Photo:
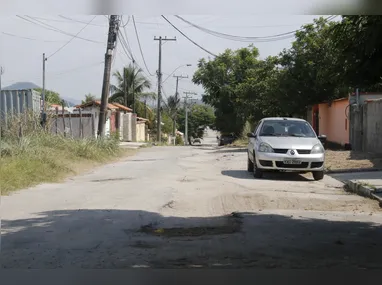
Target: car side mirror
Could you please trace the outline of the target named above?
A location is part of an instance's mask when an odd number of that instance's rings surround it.
[[[321,142],[323,144],[325,144],[327,140],[327,139],[326,135],[319,135],[318,138]]]
[[[250,138],[256,138],[256,135],[253,133],[247,133],[247,136]]]

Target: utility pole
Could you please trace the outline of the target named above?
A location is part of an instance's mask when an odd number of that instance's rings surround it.
[[[188,110],[187,99],[192,98],[188,96],[191,95],[196,95],[196,93],[194,92],[182,92],[187,95],[184,97],[183,97],[185,101],[184,100],[185,116],[185,145],[189,144],[188,143]]]
[[[154,40],[158,40],[159,42],[159,52],[158,69],[157,73],[158,79],[158,89],[157,108],[157,142],[160,143],[161,141],[161,94],[162,74],[161,70],[162,50],[162,41],[176,41],[176,38],[167,39],[167,37],[163,38],[161,36],[159,37],[154,37]]]
[[[101,102],[99,118],[98,127],[98,137],[102,137],[104,135],[104,131],[106,119],[107,106],[108,102],[108,97],[110,90],[110,78],[112,59],[112,54],[116,44],[117,37],[119,26],[119,20],[117,15],[111,15],[109,19],[109,30],[107,42],[107,46],[105,56],[105,63],[103,81]]]
[[[2,66],[0,66],[0,139],[2,135],[2,131],[3,125],[1,122],[4,116],[4,122],[6,122],[5,111],[3,115],[3,106],[2,108],[3,102],[3,97],[1,93],[2,89],[2,85],[1,81],[2,75],[4,72],[4,70]],[[5,109],[5,106],[4,107]]]
[[[135,61],[133,57],[133,71],[132,86],[133,103],[132,107],[133,111],[133,115],[135,112],[135,89],[134,91],[135,87],[135,78],[136,74],[135,69]]]
[[[45,87],[45,76],[46,72],[45,63],[47,60],[47,59],[44,52],[43,55],[43,74],[42,99],[42,127],[45,128],[46,118],[46,104]]]
[[[175,112],[173,120],[173,135],[175,138],[176,134],[176,127],[177,113],[178,105],[179,95],[178,91],[179,79],[186,78],[188,78],[188,74],[187,76],[179,75],[172,76],[176,78],[176,86],[175,99],[176,105]]]

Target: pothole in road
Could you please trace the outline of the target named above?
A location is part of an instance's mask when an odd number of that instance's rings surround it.
[[[162,236],[170,238],[175,237],[195,237],[215,235],[233,234],[241,231],[242,223],[241,218],[237,216],[233,215],[228,217],[226,223],[222,225],[210,226],[183,227],[177,227],[167,228],[155,227],[151,224],[143,226],[140,228],[139,232],[152,235],[158,236]]]
[[[118,181],[131,180],[134,178],[128,177],[124,177],[120,178],[115,178],[101,179],[91,180],[91,182],[103,182]]]

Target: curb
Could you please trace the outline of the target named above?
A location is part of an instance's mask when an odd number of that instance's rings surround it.
[[[347,169],[329,170],[328,170],[323,171],[327,174],[335,174],[348,173],[352,173],[369,172],[375,172],[382,171],[382,168],[372,169],[359,168],[357,169]]]
[[[382,196],[380,192],[360,182],[348,181],[345,184],[345,189],[346,191],[355,193],[361,196],[376,200],[379,202],[379,206],[382,207]]]

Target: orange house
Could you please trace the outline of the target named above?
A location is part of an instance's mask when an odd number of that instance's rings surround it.
[[[313,129],[315,130],[317,135],[326,135],[328,142],[334,143],[343,146],[349,144],[349,117],[348,119],[349,102],[348,98],[341,98],[330,102],[317,104],[313,106],[311,114],[312,116],[311,120]]]

